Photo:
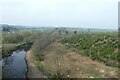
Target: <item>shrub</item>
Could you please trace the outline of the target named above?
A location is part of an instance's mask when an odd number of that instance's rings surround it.
[[[7,53],[9,53],[14,50],[15,50],[16,46],[15,44],[3,44],[2,47],[2,55],[5,56],[10,55]]]

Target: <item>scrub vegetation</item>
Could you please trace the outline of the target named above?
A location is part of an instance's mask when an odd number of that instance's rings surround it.
[[[32,47],[32,53],[34,57],[33,63],[34,63],[41,72],[49,78],[58,78],[56,79],[63,78],[104,78],[108,78],[112,77],[116,78],[118,75],[118,61],[119,57],[118,56],[118,36],[117,32],[89,32],[83,33],[76,31],[70,31],[67,29],[62,29],[64,28],[60,29],[56,30],[58,31],[53,32],[50,34],[49,35],[47,34],[36,40]]]
[[[28,43],[33,43],[33,44],[30,49],[29,54],[27,54],[27,57],[29,61],[28,65],[31,66],[30,63],[32,63],[36,66],[33,67],[38,69],[33,69],[39,71],[41,75],[40,76],[44,75],[48,78],[52,80],[54,79],[56,80],[60,80],[60,78],[118,78],[118,71],[119,67],[118,62],[120,59],[118,55],[118,35],[117,31],[111,31],[86,29],[72,28],[35,28],[33,29],[16,31],[14,32],[3,32],[2,37],[3,35],[2,44],[2,51],[3,57],[8,56],[10,53],[12,51],[19,47],[19,46],[24,45]],[[33,73],[35,74],[35,72],[29,72],[29,75]],[[27,69],[32,69],[34,68],[31,67]],[[38,75],[37,71],[36,75]],[[27,70],[30,71],[32,70]]]
[[[17,49],[19,47],[25,45],[25,44],[34,42],[34,39],[35,41],[38,37],[39,36],[43,33],[39,31],[38,33],[38,31],[30,30],[20,30],[22,31],[10,32],[3,32],[2,35],[2,57],[4,57],[10,55],[10,52]]]
[[[116,32],[109,32],[105,33],[98,33],[82,34],[78,35],[63,39],[62,42],[64,44],[69,47],[76,49],[81,55],[89,56],[92,60],[96,60],[104,63],[109,66],[118,67],[118,60],[120,60],[120,57],[118,55],[118,33]]]

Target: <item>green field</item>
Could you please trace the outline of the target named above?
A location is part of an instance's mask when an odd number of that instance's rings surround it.
[[[118,65],[118,59],[120,60],[119,56],[118,55],[118,33],[116,32],[92,32],[94,33],[84,34],[74,35],[74,36],[66,38],[62,40],[62,43],[69,47],[71,47],[75,49],[82,55],[88,56],[94,60],[100,61],[105,63],[106,65],[113,66],[117,67]]]

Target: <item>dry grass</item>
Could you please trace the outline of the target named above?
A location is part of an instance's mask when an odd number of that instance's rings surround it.
[[[63,45],[60,43],[56,42],[54,43],[53,43],[46,48],[43,52],[44,56],[44,62],[43,60],[44,66],[44,68],[46,72],[49,72],[59,75],[59,77],[66,78],[66,77],[75,78],[109,78],[107,77],[112,78],[110,77],[114,78],[117,77],[117,70],[118,72],[117,68],[115,68],[109,67],[105,65],[102,63],[96,61],[92,61],[89,57],[82,56],[78,54],[78,53],[74,51],[74,53],[72,50],[68,49]]]

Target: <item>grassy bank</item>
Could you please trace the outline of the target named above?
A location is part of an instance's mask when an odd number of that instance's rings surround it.
[[[21,49],[27,50],[30,49],[33,43],[34,42],[26,42],[28,43],[15,44],[3,44],[2,47],[2,58],[6,57],[12,54],[12,52],[16,50]]]
[[[29,30],[20,30],[22,31],[17,31],[13,33],[3,32],[2,37],[3,37],[2,42],[2,57],[8,56],[12,53],[11,52],[17,49],[24,48],[26,49],[27,48],[32,45],[28,45],[34,42],[38,37],[39,34],[39,36],[43,33],[39,31]]]
[[[31,49],[33,56],[34,56],[33,61],[33,62],[39,70],[41,72],[42,72],[43,75],[45,75],[50,78],[57,78],[60,76],[56,75],[56,72],[51,71],[47,70],[46,71],[46,67],[44,63],[45,57],[44,59],[45,55],[44,53],[43,53],[46,47],[47,47],[51,44],[63,38],[65,35],[62,35],[57,32],[58,31],[52,31],[54,32],[47,33],[43,35],[38,39],[35,41]]]

